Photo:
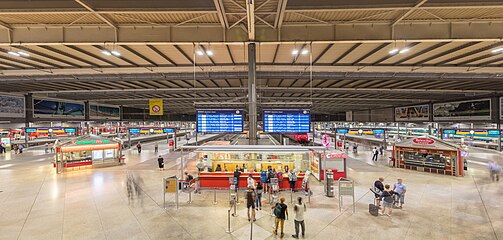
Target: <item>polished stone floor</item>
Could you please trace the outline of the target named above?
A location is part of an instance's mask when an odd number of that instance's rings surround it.
[[[131,151],[126,152],[127,165],[118,167],[76,170],[57,175],[51,164],[52,156],[37,148],[31,149],[20,155],[0,156],[0,205],[0,239],[246,239],[250,239],[250,224],[247,220],[245,204],[239,204],[237,210],[238,216],[230,219],[232,233],[227,233],[228,191],[207,191],[191,196],[192,203],[187,203],[189,196],[185,192],[180,195],[180,207],[176,210],[174,194],[166,194],[167,210],[163,208],[162,178],[180,174],[180,152],[168,153],[166,144],[161,142],[160,149],[166,160],[166,171],[157,170],[156,154],[153,150],[153,144],[145,144],[141,154]],[[345,197],[341,213],[336,198],[324,197],[322,185],[313,181],[314,194],[307,205],[306,220],[306,239],[492,239],[503,239],[503,182],[492,183],[487,173],[485,163],[490,157],[502,163],[500,154],[492,151],[474,150],[470,155],[470,168],[467,176],[458,178],[389,168],[385,166],[387,157],[382,157],[377,164],[370,161],[369,150],[361,149],[358,155],[351,154],[348,161],[349,177],[355,181],[356,213],[352,212],[352,197]],[[385,177],[385,183],[392,183],[400,176],[408,188],[406,204],[402,210],[395,210],[391,217],[384,216],[374,217],[368,213],[368,204],[373,201],[368,189],[379,176]],[[273,219],[269,206],[265,204],[263,210],[258,212],[257,221],[253,226],[253,239],[276,239],[272,233]],[[141,186],[140,194],[129,200],[126,188],[126,174],[133,174]],[[284,193],[292,216],[285,224],[285,239],[290,239],[294,231],[292,206],[290,202],[290,193]],[[214,193],[218,201],[214,205]]]

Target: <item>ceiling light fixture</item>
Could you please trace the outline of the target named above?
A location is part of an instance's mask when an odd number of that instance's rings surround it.
[[[389,54],[395,54],[399,52],[399,49],[397,48],[395,48],[391,50],[390,49]]]
[[[213,56],[213,52],[211,50],[207,50],[206,53],[208,56]]]
[[[196,53],[197,55],[202,56],[204,55],[204,52],[200,50],[197,50]]]
[[[403,49],[402,49],[398,52],[401,54],[405,53],[411,50],[409,48],[405,48]]]
[[[106,50],[102,50],[102,54],[109,56],[113,55],[112,54],[110,51]]]
[[[16,56],[20,56],[20,54],[16,52],[10,51],[8,51],[8,55],[9,54]]]
[[[121,53],[115,50],[110,51],[111,54],[118,57],[119,56],[121,56]]]
[[[303,49],[301,52],[302,55],[306,55],[310,52],[306,49]]]
[[[29,54],[25,52],[20,51],[16,53],[18,53],[18,54],[25,57],[29,57],[30,55]]]
[[[295,49],[292,51],[292,55],[297,55],[299,52],[299,50]]]
[[[503,51],[503,47],[498,47],[500,48],[497,48],[491,51],[493,53],[502,53]]]

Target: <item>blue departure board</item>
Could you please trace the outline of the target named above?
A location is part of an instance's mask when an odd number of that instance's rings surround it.
[[[310,110],[265,110],[263,113],[263,122],[264,132],[275,133],[310,133]]]
[[[238,110],[197,110],[197,132],[204,133],[238,133],[243,132],[243,116],[242,111]]]

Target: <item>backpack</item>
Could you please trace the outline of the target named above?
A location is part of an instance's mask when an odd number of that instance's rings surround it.
[[[289,180],[293,182],[293,181],[297,181],[297,175],[295,173],[291,173],[293,174],[290,174],[289,178],[291,178]]]
[[[283,173],[282,172],[278,172],[277,175],[278,181],[281,182],[283,181]]]
[[[269,180],[276,177],[274,173],[275,172],[270,171],[268,174],[268,178],[267,176],[268,180]]]
[[[394,200],[391,193],[390,193],[386,191],[384,191],[382,195],[383,197],[383,199],[384,201],[389,203],[394,201]]]
[[[281,214],[281,210],[282,210],[280,202],[279,204],[278,202],[274,208],[273,212],[275,216],[279,218]]]
[[[260,178],[262,183],[265,183],[267,180],[267,172],[265,171],[261,171]]]

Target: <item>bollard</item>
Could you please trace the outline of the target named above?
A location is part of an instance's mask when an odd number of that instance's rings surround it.
[[[311,200],[311,192],[309,188],[308,191],[308,203],[311,203],[310,198]]]
[[[253,223],[254,221],[253,220],[249,222],[251,223],[250,230],[250,240],[254,239],[253,238],[252,235],[253,237]]]
[[[192,198],[191,196],[192,194],[191,195],[192,191],[189,191],[189,199],[187,203],[189,204],[192,203]]]
[[[237,206],[235,201],[233,205],[234,209],[233,217],[238,217],[237,210]]]
[[[231,209],[228,209],[228,215],[227,228],[226,233],[230,233],[232,232],[231,230],[230,215]]]
[[[291,187],[290,192],[290,196],[291,204],[293,204],[293,191]]]
[[[214,189],[214,200],[213,204],[216,205],[217,204],[216,193],[216,189]]]
[[[237,187],[236,192],[236,203],[235,204],[239,205],[240,204],[239,199],[239,190]]]

